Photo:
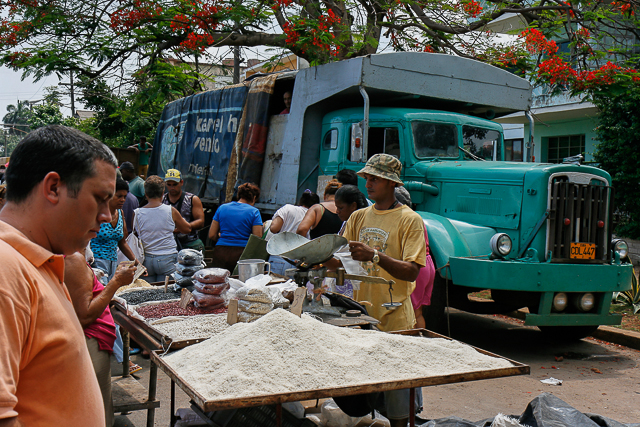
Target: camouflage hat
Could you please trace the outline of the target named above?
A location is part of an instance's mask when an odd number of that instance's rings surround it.
[[[366,174],[372,175],[395,182],[400,186],[404,185],[400,177],[402,166],[401,162],[394,156],[387,154],[374,154],[367,162],[364,168],[356,174],[362,177]]]

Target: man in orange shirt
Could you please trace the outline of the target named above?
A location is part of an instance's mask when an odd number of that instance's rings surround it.
[[[100,142],[74,129],[56,125],[41,128],[28,134],[15,149],[6,173],[7,187],[7,202],[0,213],[0,257],[2,264],[0,271],[0,426],[105,426],[105,414],[100,391],[81,328],[64,283],[64,256],[84,249],[99,230],[101,223],[111,221],[108,203],[114,193],[117,161],[111,151]]]

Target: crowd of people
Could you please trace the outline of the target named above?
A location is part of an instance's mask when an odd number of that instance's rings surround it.
[[[180,170],[169,169],[163,178],[154,174],[142,180],[131,163],[125,161],[118,167],[114,154],[100,142],[76,130],[57,125],[41,128],[28,134],[13,152],[11,163],[3,175],[7,186],[0,186],[0,255],[5,260],[0,275],[0,361],[0,424],[5,425],[57,425],[110,426],[113,419],[110,385],[110,355],[118,353],[119,333],[109,309],[109,302],[119,287],[129,284],[140,262],[146,267],[148,282],[159,282],[175,271],[176,255],[181,248],[205,249],[199,233],[206,225],[202,200],[183,190],[184,182]],[[372,157],[361,171],[342,170],[326,185],[322,197],[306,189],[296,205],[286,204],[276,211],[266,228],[259,210],[254,206],[261,194],[258,186],[249,182],[238,187],[236,200],[217,207],[207,234],[213,249],[213,266],[233,270],[251,239],[264,239],[283,232],[293,232],[311,239],[328,234],[342,234],[348,241],[350,258],[361,263],[367,274],[394,280],[393,301],[403,304],[398,310],[383,310],[389,292],[370,285],[354,289],[348,281],[338,292],[372,303],[368,313],[379,320],[382,331],[402,330],[425,325],[420,312],[429,302],[435,271],[429,253],[428,238],[422,218],[412,210],[410,197],[400,178],[401,164],[394,156],[379,154]],[[385,412],[395,426],[408,417],[408,390],[389,394]],[[144,250],[138,255],[128,244],[129,233],[134,233]],[[340,268],[342,258],[335,258],[324,264],[331,269]],[[358,179],[364,179],[367,197],[358,189]],[[119,265],[118,256],[131,262]],[[103,281],[96,272],[105,272]],[[58,389],[64,383],[64,394]]]

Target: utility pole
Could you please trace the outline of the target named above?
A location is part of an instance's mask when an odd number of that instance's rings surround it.
[[[61,83],[63,82],[58,83],[58,85],[63,86],[69,86],[70,88],[71,109],[72,117],[75,117],[75,112],[76,114],[75,107],[74,86],[73,78],[73,74],[70,70],[70,83]]]
[[[237,46],[233,48],[234,57],[233,74],[233,84],[238,84],[240,79],[240,57],[239,46],[238,48]]]

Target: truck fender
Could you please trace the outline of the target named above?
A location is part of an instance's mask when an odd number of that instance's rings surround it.
[[[490,251],[489,241],[496,231],[489,227],[483,227],[452,220],[439,215],[427,212],[417,212],[422,218],[426,228],[429,240],[429,250],[436,268],[441,268],[440,274],[444,279],[448,274],[449,269],[442,268],[448,263],[450,257],[463,257],[489,255]]]

